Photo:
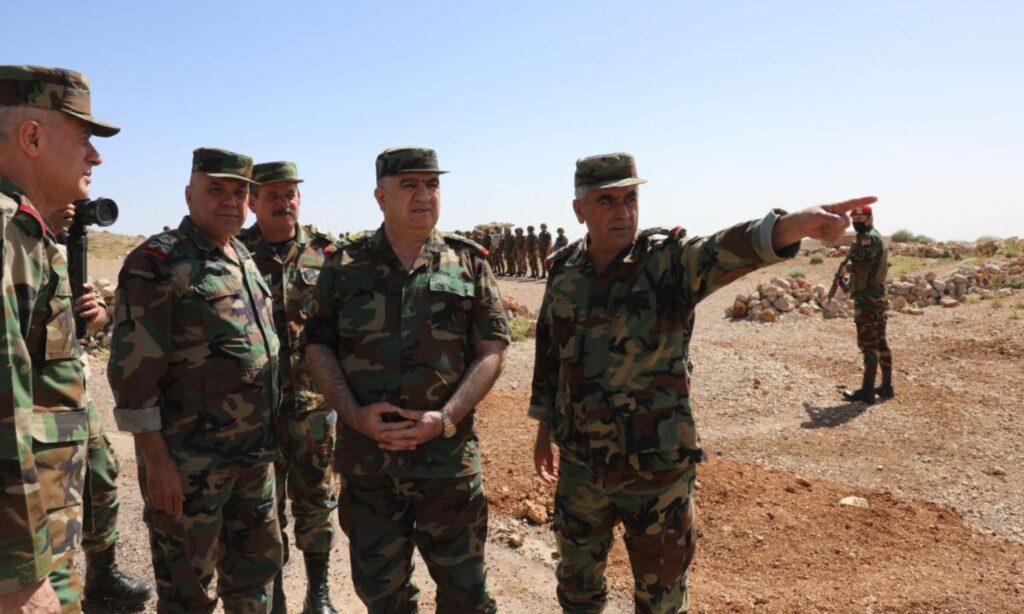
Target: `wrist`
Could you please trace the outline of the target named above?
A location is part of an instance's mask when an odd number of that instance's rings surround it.
[[[457,429],[455,423],[446,409],[442,409],[439,413],[440,418],[439,422],[441,427],[440,435],[446,438],[449,438],[455,435]]]

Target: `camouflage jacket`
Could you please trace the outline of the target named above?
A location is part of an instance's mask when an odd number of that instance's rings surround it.
[[[497,283],[480,247],[465,238],[433,232],[409,272],[405,270],[386,239],[383,226],[376,232],[350,242],[341,241],[321,273],[307,327],[308,342],[333,347],[354,397],[362,406],[381,401],[412,410],[440,410],[452,395],[474,357],[474,344],[487,340],[510,341],[509,328],[502,309]],[[343,474],[389,474],[421,478],[433,478],[471,475],[480,472],[479,451],[472,412],[458,424],[457,433],[451,438],[438,437],[410,452],[384,452],[376,442],[349,428],[342,429],[337,447],[336,468]]]
[[[308,319],[308,310],[316,283],[325,260],[324,251],[337,240],[333,235],[312,225],[298,226],[295,238],[282,256],[275,246],[265,243],[258,227],[254,224],[251,228],[243,230],[238,237],[250,252],[271,293],[275,326],[280,342],[279,366],[282,401],[281,410],[284,415],[322,408],[326,402],[316,390],[306,368],[302,333]]]
[[[568,245],[569,242],[567,237],[563,234],[557,236],[554,241],[554,249],[560,249]]]
[[[693,332],[695,306],[708,295],[753,270],[797,254],[799,243],[787,247],[780,256],[772,248],[772,228],[782,212],[776,209],[760,220],[743,223],[704,238],[685,239],[685,231],[645,231],[603,271],[596,271],[588,255],[589,236],[548,257],[549,278],[537,325],[535,364],[529,415],[551,427],[551,436],[563,452],[606,474],[668,470],[704,459],[689,401],[688,347]]]
[[[531,255],[536,254],[538,246],[538,240],[536,234],[527,234],[525,240],[525,245],[526,253]]]
[[[245,247],[235,239],[232,244],[241,262],[234,260],[203,235],[186,215],[178,229],[153,236],[127,256],[119,276],[108,376],[116,403],[114,413],[119,429],[130,432],[161,431],[172,457],[183,471],[224,468],[271,461],[277,457],[274,423],[279,399],[277,380],[279,341],[274,329],[270,293]]]
[[[26,341],[30,319],[25,319],[16,288],[24,288],[27,280],[35,279],[46,256],[42,238],[45,232],[42,220],[25,197],[12,185],[0,179],[0,230],[2,239],[2,291],[3,328],[0,332],[0,478],[0,578],[0,596],[31,585],[47,577],[52,563],[46,510],[33,455],[33,379],[32,359]]]
[[[544,231],[538,232],[538,245],[543,249],[547,249],[551,247],[552,243],[552,237],[549,231]]]
[[[873,228],[867,233],[857,234],[852,245],[849,265],[850,275],[849,292],[854,300],[883,297],[885,293],[885,282],[888,270],[887,257],[887,250],[879,233]]]

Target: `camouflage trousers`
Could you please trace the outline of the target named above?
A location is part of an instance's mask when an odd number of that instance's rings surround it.
[[[94,403],[90,401],[87,406],[90,430],[87,451],[86,475],[84,486],[85,490],[83,500],[83,528],[82,547],[87,552],[93,553],[103,551],[115,544],[119,536],[117,522],[119,502],[116,480],[119,474],[119,465],[103,426]]]
[[[283,552],[280,529],[275,508],[275,482],[272,463],[236,468],[208,470],[182,474],[184,497],[182,516],[177,519],[150,505],[142,457],[138,457],[140,486],[145,504],[143,517],[149,529],[158,600],[158,611],[162,613],[209,613],[214,611],[218,596],[222,599],[225,614],[269,612],[273,579],[282,567]],[[215,571],[218,576],[216,595],[210,588]]]
[[[516,268],[515,276],[519,276],[523,277],[527,275],[527,260],[525,252],[520,252],[516,254],[515,264]]]
[[[856,326],[858,347],[863,354],[865,367],[880,365],[883,371],[892,369],[892,355],[886,340],[887,309],[888,303],[887,299],[883,297],[878,298],[858,299],[855,302],[854,321]]]
[[[664,613],[687,612],[689,605],[687,574],[696,550],[695,509],[692,495],[696,469],[691,467],[653,473],[643,473],[615,479],[599,477],[584,463],[563,454],[559,470],[555,502],[554,528],[560,559],[556,570],[558,600],[565,613],[594,613],[603,611],[607,601],[606,564],[615,524],[621,519],[625,530],[624,539],[634,578],[635,611],[639,613]]]
[[[286,499],[292,500],[292,515],[294,519],[296,545],[300,551],[307,553],[329,553],[333,547],[335,534],[331,516],[337,507],[334,474],[331,466],[336,438],[337,414],[332,408],[280,415],[278,419],[278,441],[282,456],[275,464],[277,507],[286,563],[288,558],[287,518],[285,513]]]
[[[436,603],[438,613],[497,612],[496,604],[487,587],[484,554],[487,532],[487,504],[482,485],[482,475],[429,479],[388,476],[344,476],[339,515],[341,527],[348,537],[354,588],[370,614],[405,614],[418,612],[419,589],[411,581],[413,567],[412,558],[414,545],[418,549],[437,585]]]
[[[515,276],[517,272],[515,254],[513,250],[509,250],[504,253],[505,259],[505,276]]]
[[[48,535],[53,555],[53,562],[49,578],[61,604],[63,614],[81,612],[82,580],[71,565],[74,555],[82,541],[82,508],[86,469],[88,430],[88,419],[86,410],[71,410],[42,416],[38,413],[33,416],[33,451],[44,503],[47,510]]]
[[[540,262],[538,258],[538,254],[537,250],[532,252],[528,252],[527,257],[527,262],[529,270],[529,275],[532,277],[538,277],[540,273]]]
[[[550,246],[541,246],[539,252],[539,270],[541,278],[546,278],[547,269],[546,264],[546,258],[550,255],[551,251]]]

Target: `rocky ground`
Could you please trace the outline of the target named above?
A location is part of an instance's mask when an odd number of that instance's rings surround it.
[[[786,317],[773,324],[726,320],[723,315],[738,293],[748,293],[761,281],[801,268],[814,284],[828,282],[838,259],[812,266],[804,257],[746,277],[701,304],[691,353],[694,363],[693,405],[710,461],[700,469],[697,496],[700,538],[692,579],[694,612],[1024,612],[1024,421],[1019,412],[1024,400],[1024,291],[999,300],[964,304],[954,309],[926,309],[920,316],[896,315],[891,318],[889,339],[895,355],[897,398],[871,407],[843,402],[838,391],[859,380],[860,361],[851,320]],[[533,356],[532,340],[512,345],[505,374],[479,411],[486,487],[491,501],[490,582],[503,612],[555,612],[551,525],[533,525],[522,516],[550,513],[552,490],[534,478],[531,456],[534,426],[525,416]],[[150,576],[148,544],[141,514],[130,436],[110,433],[122,463],[121,563],[130,572]],[[612,590],[611,612],[631,612],[631,580],[625,553],[617,543],[609,570]],[[334,551],[332,596],[342,612],[362,611],[348,579],[345,539]],[[304,581],[300,552],[294,551],[284,574],[292,611],[300,611]],[[544,288],[542,282],[502,280],[501,289],[536,311]],[[102,360],[94,360],[93,392],[112,432],[111,400]],[[426,610],[432,610],[432,585],[421,562],[416,572]],[[93,263],[91,274],[116,278],[116,262]],[[847,495],[864,498],[867,508],[838,505]],[[949,274],[939,262],[936,273]]]

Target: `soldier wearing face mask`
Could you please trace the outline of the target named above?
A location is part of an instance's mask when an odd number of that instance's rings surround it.
[[[892,383],[892,356],[886,341],[886,312],[888,305],[885,287],[887,271],[887,251],[880,235],[873,227],[873,213],[870,206],[861,206],[850,213],[856,233],[847,268],[849,275],[849,292],[855,303],[855,319],[858,346],[863,354],[864,370],[862,387],[857,390],[847,390],[842,393],[847,400],[873,404],[878,398],[887,399],[894,395]],[[875,378],[880,367],[883,380],[880,387],[875,388]]]

